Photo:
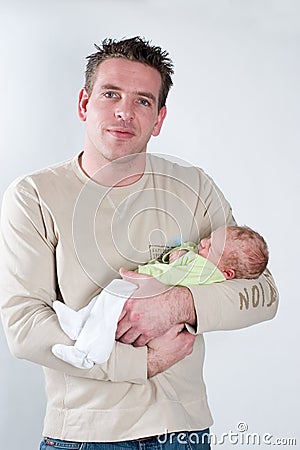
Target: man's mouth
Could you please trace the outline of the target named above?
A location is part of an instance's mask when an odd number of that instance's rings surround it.
[[[125,128],[110,128],[106,131],[110,132],[108,133],[118,139],[122,139],[125,140],[133,138],[135,135],[136,134],[132,130]]]

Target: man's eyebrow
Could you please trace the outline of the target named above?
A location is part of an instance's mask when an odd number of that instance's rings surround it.
[[[144,97],[148,98],[154,101],[155,103],[157,99],[156,98],[151,92],[137,92],[138,95]]]
[[[119,87],[114,85],[108,84],[104,84],[106,85],[102,85],[101,88],[102,89],[107,90],[105,89],[111,90],[115,90],[119,91],[122,89]]]
[[[148,98],[153,101],[156,102],[157,100],[155,96],[150,92],[139,91],[138,90],[137,95]],[[106,84],[101,86],[101,89],[106,90],[110,90],[121,91],[122,89],[121,87],[110,84]]]

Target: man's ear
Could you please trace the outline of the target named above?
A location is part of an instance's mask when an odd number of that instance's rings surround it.
[[[226,269],[222,270],[222,272],[224,275],[226,279],[226,280],[230,280],[235,278],[235,270],[233,269]]]
[[[89,100],[89,96],[85,88],[82,88],[79,93],[78,106],[78,115],[81,121],[86,121],[87,109],[87,105]]]
[[[166,106],[163,106],[158,113],[157,119],[153,129],[152,134],[154,136],[158,136],[160,132],[161,128],[167,113],[167,109]]]

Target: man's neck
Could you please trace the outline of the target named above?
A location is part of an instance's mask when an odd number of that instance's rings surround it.
[[[121,187],[130,185],[138,181],[142,176],[144,174],[146,161],[146,154],[142,153],[128,156],[112,161],[106,161],[101,163],[97,158],[90,158],[85,151],[79,156],[79,163],[81,168],[86,175],[98,184],[105,186]]]

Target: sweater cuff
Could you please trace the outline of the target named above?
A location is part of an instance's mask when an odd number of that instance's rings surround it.
[[[206,331],[216,330],[220,328],[220,309],[219,302],[213,294],[212,296],[212,289],[206,289],[212,287],[203,285],[201,287],[201,292],[202,302],[199,296],[199,286],[190,286],[188,287],[192,295],[194,300],[194,304],[196,315],[196,323],[195,327],[188,326],[187,328],[190,333],[196,334],[200,334]]]
[[[145,384],[147,380],[147,356],[148,354],[146,346],[140,347],[135,347],[129,344],[124,344],[119,342],[115,342],[114,348],[110,358],[107,362],[107,370],[109,375],[109,379],[114,382],[129,382],[137,384]]]

